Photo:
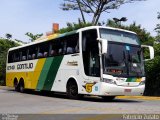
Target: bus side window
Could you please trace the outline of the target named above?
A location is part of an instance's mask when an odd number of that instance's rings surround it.
[[[70,47],[67,47],[67,54],[70,54],[74,53],[74,48]]]
[[[50,49],[49,56],[56,56],[58,53],[58,49],[57,40],[53,40],[55,41],[51,41],[50,44]]]
[[[38,46],[38,56],[37,54],[38,58],[41,58],[48,57],[49,47],[49,42],[44,42],[46,43],[40,43]]]
[[[19,62],[20,60],[20,55],[19,50],[16,50],[14,56],[14,60],[15,62]]]
[[[62,53],[62,48],[59,48],[58,53],[60,56]]]
[[[35,59],[36,58],[36,54],[32,54],[32,59]]]
[[[14,62],[14,52],[13,51],[9,51],[8,56],[8,63],[10,63]]]
[[[78,34],[74,34],[74,35],[67,36],[67,54],[73,54],[79,52],[79,45],[78,41],[79,43],[78,38]]]
[[[44,56],[43,54],[44,57],[48,57],[48,52],[44,52]]]
[[[28,54],[28,58],[29,60],[36,59],[37,58],[37,54],[38,50],[37,52],[37,46],[35,44],[33,47],[32,45],[29,49]]]
[[[28,55],[28,60],[31,60],[32,59],[31,55]]]
[[[42,58],[43,56],[43,55],[40,51],[38,54],[38,58]]]
[[[26,60],[26,56],[22,56],[22,60],[25,61]]]
[[[54,56],[58,54],[57,53],[53,48],[50,53],[50,56]]]
[[[20,60],[23,61],[27,60],[27,49],[25,48],[20,49],[21,53],[20,51],[20,58],[21,56]]]
[[[60,43],[58,46],[59,50],[58,51],[58,55],[64,55],[66,52],[66,45],[65,38],[61,39],[59,39]]]

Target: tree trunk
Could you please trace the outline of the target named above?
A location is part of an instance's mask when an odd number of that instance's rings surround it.
[[[100,8],[97,13],[96,19],[94,25],[97,25],[98,22],[101,14],[104,6],[106,4],[104,3],[103,2]]]
[[[81,14],[84,24],[86,24],[85,18],[82,10],[80,4],[79,0],[77,0],[77,1]]]

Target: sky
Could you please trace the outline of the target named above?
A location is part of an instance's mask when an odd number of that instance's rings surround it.
[[[63,0],[0,0],[0,37],[5,37],[5,34],[8,33],[12,34],[14,40],[15,39],[21,40],[25,42],[29,42],[29,37],[26,36],[25,33],[30,32],[34,34],[38,34],[42,33],[44,34],[52,29],[52,23],[59,23],[60,27],[61,28],[66,27],[66,23],[69,22],[77,22],[79,17],[80,19],[81,17],[79,11],[67,11],[67,12],[60,9],[60,4],[63,3]],[[135,2],[130,4],[126,4],[122,5],[119,9],[108,11],[111,13],[103,13],[100,19],[100,21],[107,21],[107,19],[126,17],[127,17],[128,21],[122,24],[128,25],[134,22],[138,23],[136,24],[141,24],[142,28],[144,28],[154,36],[157,34],[154,30],[154,27],[155,29],[157,23],[160,23],[160,22],[157,18],[157,12],[160,12],[160,0],[145,0],[147,1],[139,2]],[[92,16],[87,14],[85,15],[88,21],[91,21]]]

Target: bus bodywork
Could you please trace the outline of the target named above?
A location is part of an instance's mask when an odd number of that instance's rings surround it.
[[[51,37],[22,46],[10,49],[8,53],[8,59],[6,69],[6,85],[11,87],[15,87],[16,90],[23,91],[23,89],[43,90],[61,92],[65,92],[71,98],[78,98],[79,95],[95,95],[104,97],[106,96],[129,95],[143,95],[144,90],[145,86],[145,81],[144,62],[142,50],[139,40],[137,36],[134,32],[118,29],[107,27],[95,26],[80,29],[76,31],[64,34]],[[151,59],[153,58],[154,54],[153,48],[149,46],[150,50]],[[57,50],[57,54],[53,55],[53,49]],[[74,47],[74,50],[72,52],[72,49],[68,47]]]

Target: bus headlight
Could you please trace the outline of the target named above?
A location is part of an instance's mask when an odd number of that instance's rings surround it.
[[[145,85],[145,79],[144,81],[142,81],[138,84],[141,85]]]
[[[111,84],[116,84],[116,82],[114,80],[110,79],[103,78],[103,82]]]

